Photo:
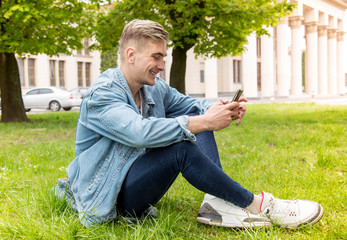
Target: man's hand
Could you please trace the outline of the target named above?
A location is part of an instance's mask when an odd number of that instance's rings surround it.
[[[233,120],[237,118],[238,114],[239,114],[238,109],[240,105],[236,102],[227,102],[225,103],[221,101],[217,104],[211,106],[206,112],[203,116],[204,116],[209,125],[209,129],[208,130],[214,131],[218,131],[225,128],[229,126]]]
[[[231,124],[232,121],[237,119],[237,125],[241,124],[241,120],[245,114],[247,108],[243,105],[240,105],[240,102],[247,102],[247,98],[241,97],[238,102],[233,102],[225,99],[221,99],[219,103],[213,105],[208,109],[204,115],[192,116],[189,117],[188,127],[190,131],[194,134],[207,130],[212,131],[218,131],[227,127]]]
[[[218,131],[223,129],[229,126],[231,122],[237,119],[236,125],[238,125],[241,123],[242,119],[246,112],[246,106],[239,104],[242,102],[248,102],[247,98],[243,97],[236,102],[233,102],[226,99],[221,99],[219,103],[213,105],[208,109],[204,115],[192,116],[189,117],[188,127],[190,131],[194,134],[205,131]]]
[[[246,110],[247,110],[245,105],[242,105],[240,104],[237,110],[238,110],[238,114],[236,118],[232,119],[234,120],[238,119],[236,124],[239,125],[241,123],[242,119],[245,114]],[[248,102],[248,99],[245,97],[241,97],[238,101],[238,103],[244,102]]]

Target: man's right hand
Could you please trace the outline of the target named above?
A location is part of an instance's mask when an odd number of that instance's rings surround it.
[[[239,113],[238,107],[241,105],[237,102],[228,102],[222,101],[213,105],[206,111],[204,115],[192,116],[189,117],[188,127],[190,131],[194,134],[205,131],[218,131],[223,129],[229,126],[233,120],[237,117]]]

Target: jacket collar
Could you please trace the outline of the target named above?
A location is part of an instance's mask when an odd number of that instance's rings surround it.
[[[131,94],[131,92],[127,82],[125,78],[123,73],[122,72],[120,67],[118,67],[116,68],[116,72],[117,78],[121,81],[119,81],[122,86]],[[155,103],[151,94],[149,90],[148,89],[150,86],[145,85],[142,89],[143,89],[143,94],[145,103],[148,105],[155,105]]]
[[[143,88],[144,98],[144,99],[146,103],[147,104],[151,105],[155,105],[155,103],[153,99],[152,95],[148,89],[150,86],[145,85]]]

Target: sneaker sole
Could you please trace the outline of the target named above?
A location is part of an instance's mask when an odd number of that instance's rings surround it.
[[[202,216],[205,214],[199,212],[199,216],[197,217],[197,221],[200,223],[213,226],[218,226],[230,228],[239,229],[259,228],[265,227],[268,228],[272,226],[271,222],[257,221],[256,223],[255,221],[250,218],[248,222],[247,219],[241,222],[237,223],[229,223],[222,220],[221,221],[221,216],[217,215],[215,216],[209,213],[206,217]]]

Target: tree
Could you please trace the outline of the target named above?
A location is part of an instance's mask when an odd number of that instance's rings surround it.
[[[23,122],[28,121],[22,101],[18,67],[15,56],[16,54],[20,55],[45,53],[51,56],[56,55],[60,53],[71,54],[72,50],[83,48],[82,39],[90,35],[95,17],[94,13],[97,1],[93,0],[88,4],[86,1],[72,0],[26,0],[22,1],[16,0],[0,0],[0,79],[2,122]]]
[[[109,68],[113,68],[117,67],[117,63],[118,53],[116,49],[106,52],[102,52],[101,57],[100,69],[101,71],[102,72],[108,69]]]
[[[278,2],[275,0],[149,0],[145,1],[137,0],[119,0],[114,2],[114,8],[107,14],[99,14],[96,37],[100,44],[100,48],[105,51],[118,46],[118,41],[121,35],[121,31],[126,23],[134,19],[149,19],[161,23],[169,33],[171,42],[170,44],[173,48],[172,56],[173,60],[170,73],[170,85],[178,89],[180,92],[185,93],[186,52],[194,46],[194,53],[198,55],[203,55],[209,57],[221,57],[230,55],[237,55],[246,49],[244,46],[247,42],[247,38],[251,33],[256,32],[258,36],[268,34],[265,27],[268,26],[273,26],[284,16],[291,12],[294,6],[286,1]]]

